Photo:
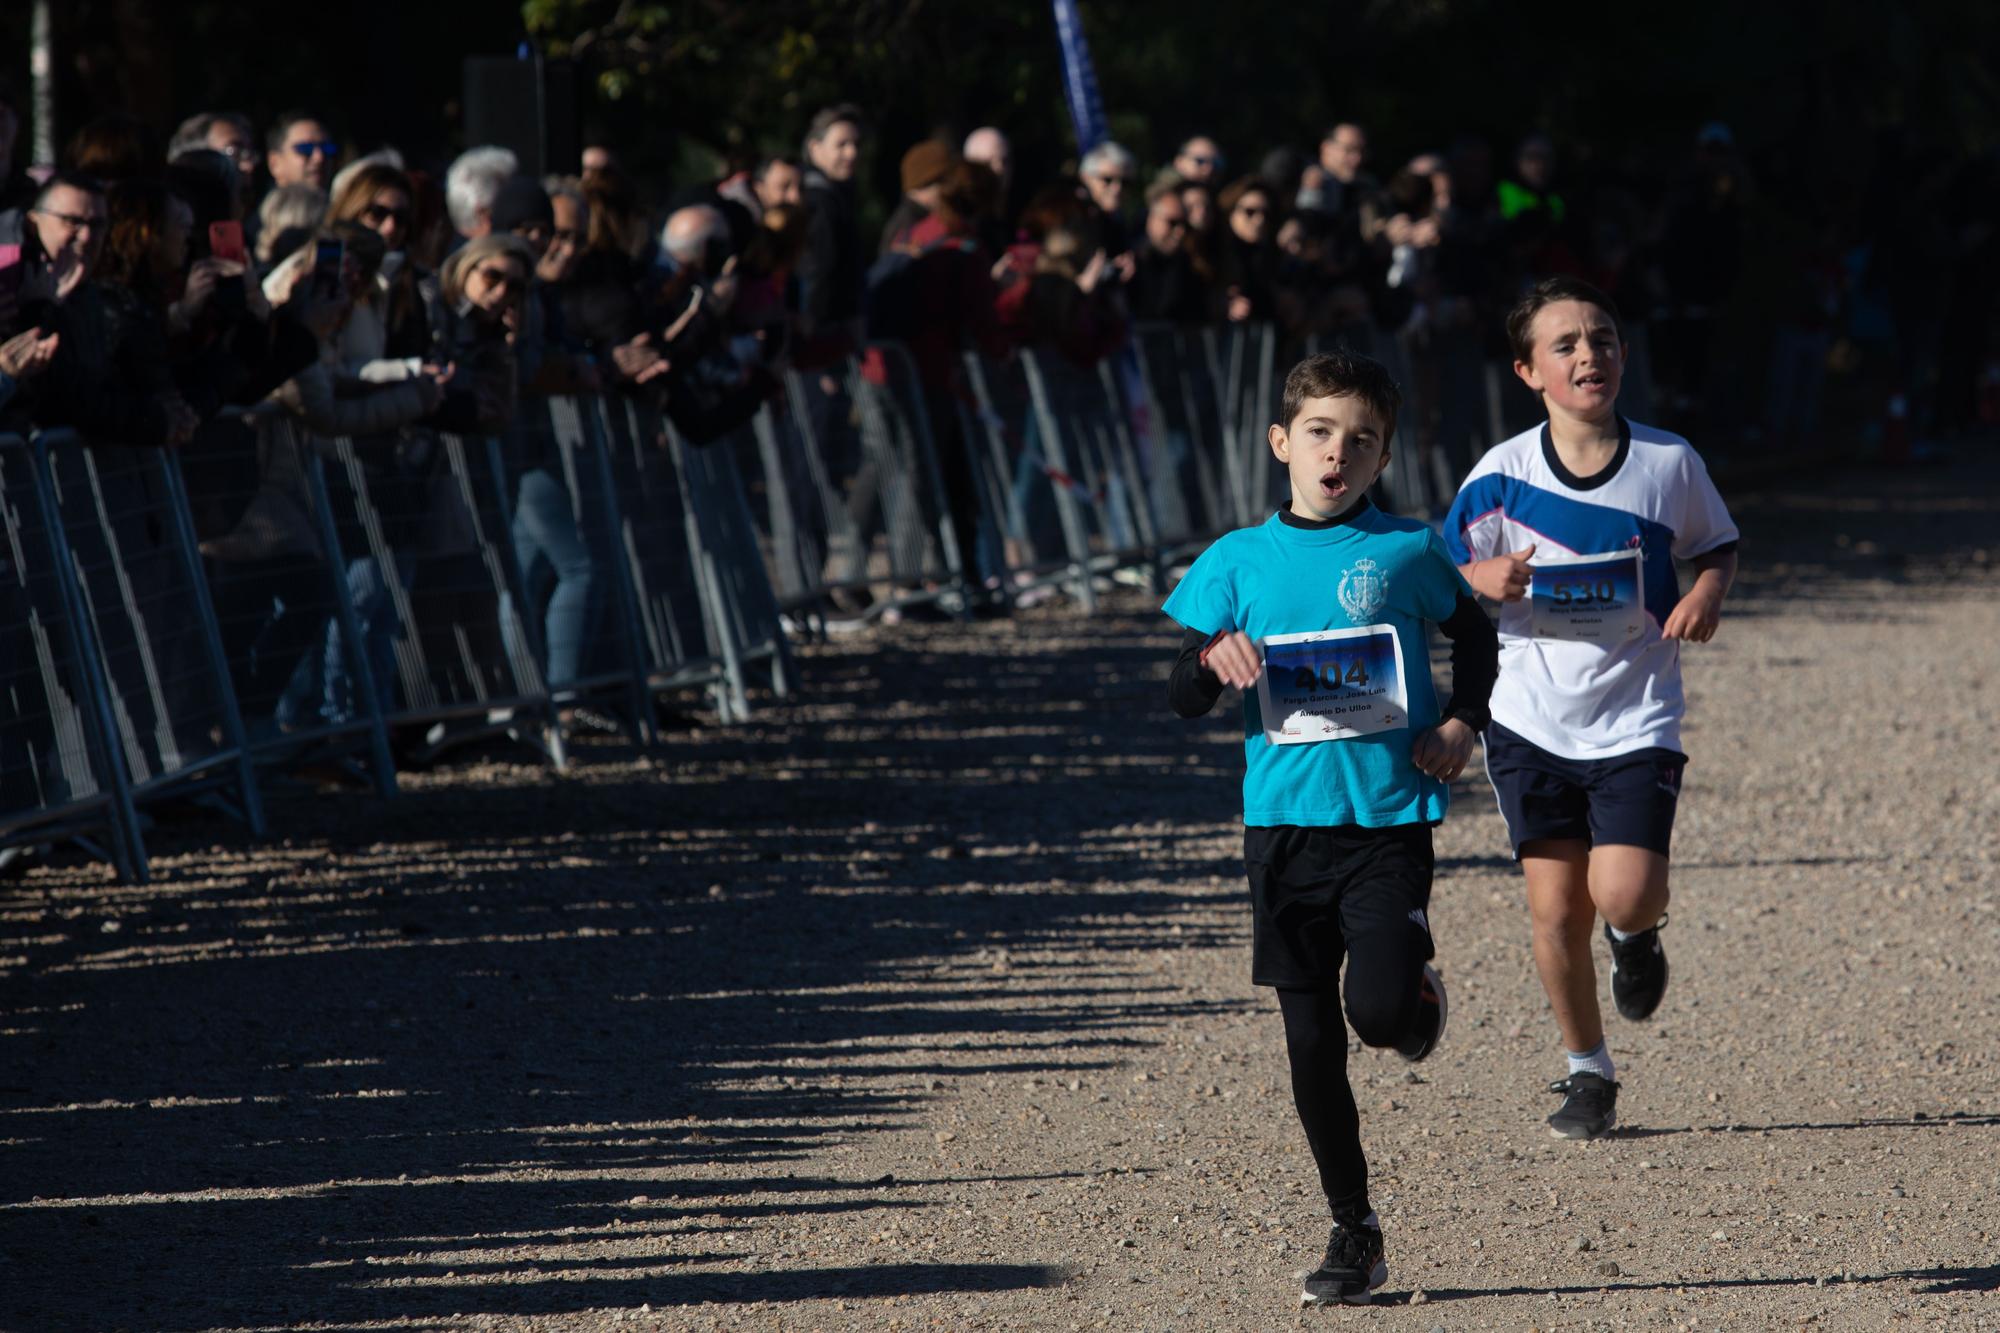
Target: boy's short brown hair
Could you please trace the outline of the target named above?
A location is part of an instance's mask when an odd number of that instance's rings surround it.
[[[1506,325],[1511,351],[1517,362],[1530,363],[1533,357],[1533,325],[1536,315],[1546,306],[1564,301],[1576,301],[1597,306],[1610,318],[1623,341],[1622,319],[1611,298],[1592,284],[1571,276],[1557,276],[1540,280],[1508,313]]]
[[[1392,441],[1401,398],[1400,388],[1380,361],[1342,349],[1307,356],[1293,367],[1285,379],[1281,410],[1283,427],[1288,433],[1307,399],[1356,396],[1384,420],[1384,447]]]

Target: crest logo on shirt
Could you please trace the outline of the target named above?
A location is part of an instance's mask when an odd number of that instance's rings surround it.
[[[1362,558],[1342,576],[1337,592],[1342,609],[1355,621],[1370,622],[1386,602],[1386,578],[1377,572],[1377,563],[1371,559]]]

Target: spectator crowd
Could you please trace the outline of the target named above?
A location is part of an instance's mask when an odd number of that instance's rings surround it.
[[[906,342],[930,403],[953,509],[970,510],[953,398],[964,393],[962,351],[1046,347],[1085,365],[1116,354],[1139,325],[1273,324],[1286,339],[1395,338],[1426,410],[1410,426],[1414,447],[1468,456],[1489,424],[1483,368],[1507,361],[1499,314],[1536,277],[1573,272],[1611,293],[1650,347],[1653,416],[1697,439],[1795,446],[1816,441],[1828,373],[1865,363],[1923,431],[1944,437],[1989,425],[2000,407],[1994,320],[2000,270],[1994,162],[1928,155],[1887,134],[1862,189],[1835,195],[1798,166],[1752,167],[1726,124],[1700,126],[1678,160],[1614,170],[1590,153],[1573,177],[1557,142],[1536,133],[1502,154],[1476,135],[1388,162],[1362,124],[1335,124],[1309,152],[1285,145],[1241,163],[1241,147],[1195,133],[1151,169],[1128,147],[1104,141],[1053,180],[1022,180],[1004,126],[879,147],[862,108],[830,106],[802,125],[798,148],[738,162],[717,180],[639,182],[602,143],[584,149],[578,174],[534,179],[505,147],[473,146],[448,164],[410,162],[391,144],[356,153],[329,112],[289,111],[260,126],[231,110],[192,114],[168,135],[125,115],[82,125],[53,167],[18,163],[19,115],[0,101],[0,432],[67,426],[101,442],[188,449],[191,489],[255,455],[237,407],[268,402],[319,432],[352,436],[498,431],[523,395],[608,390],[655,399],[689,440],[709,441],[743,422],[795,371],[837,412],[840,389],[826,371],[871,338]],[[556,657],[588,618],[550,487],[522,486],[514,539],[556,574],[555,603],[580,619],[549,638]],[[864,199],[862,166],[882,150],[897,154],[898,198]],[[1755,306],[1751,357],[1728,322],[1748,301]],[[241,514],[210,516],[204,543],[226,540]]]

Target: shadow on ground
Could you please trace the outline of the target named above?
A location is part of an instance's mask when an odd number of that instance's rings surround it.
[[[412,780],[399,800],[280,791],[270,819],[290,840],[255,848],[206,815],[167,820],[153,837],[158,883],[118,888],[89,867],[57,866],[7,888],[6,952],[17,956],[0,985],[0,1325],[180,1329],[309,1318],[333,1322],[485,1312],[547,1315],[603,1306],[1023,1289],[1061,1282],[1057,1268],[995,1262],[777,1262],[731,1226],[770,1214],[929,1209],[908,1183],[826,1178],[826,1147],[911,1124],[936,1075],[1027,1074],[1108,1066],[1159,1024],[1216,1009],[1106,971],[1103,956],[1233,940],[1235,862],[1213,856],[1213,834],[1234,816],[1213,800],[1236,755],[1224,731],[1165,726],[1160,632],[1149,616],[1129,613],[1083,628],[1052,617],[1027,636],[998,627],[952,628],[808,656],[813,697],[738,731],[682,734],[652,760],[612,742],[588,747],[574,774],[555,780],[506,756]],[[647,1229],[678,1242],[632,1258]],[[572,1256],[522,1264],[524,1243]],[[704,1269],[725,1260],[756,1260],[755,1274]]]
[[[1063,1282],[1051,1265],[759,1256],[736,1224],[769,1215],[932,1209],[921,1189],[1025,1177],[1000,1165],[914,1182],[798,1173],[832,1144],[911,1127],[934,1077],[1109,1067],[1141,1041],[1134,1033],[1218,1011],[1103,964],[1104,956],[1239,942],[1236,859],[1214,851],[1237,812],[1225,792],[1242,762],[1228,724],[1177,725],[1162,707],[1172,628],[1131,600],[1088,624],[1046,611],[1003,625],[902,627],[878,640],[808,652],[810,695],[739,730],[679,733],[651,759],[609,742],[586,745],[575,773],[554,779],[508,755],[414,779],[398,800],[276,792],[270,822],[290,837],[255,848],[206,815],[164,824],[153,837],[157,883],[117,888],[94,868],[59,863],[3,889],[0,926],[0,1322],[9,1327],[183,1329],[313,1319],[334,1324],[479,1312],[554,1315],[600,1307],[1022,1289]],[[1947,577],[1999,529],[1990,464],[1975,476],[1911,473],[1841,509],[1775,492],[1739,508],[1746,536],[1742,614],[1803,587],[1838,602],[1844,579]],[[1941,1290],[1993,1290],[1992,1268],[1858,1277],[1934,1280]],[[1498,853],[1440,865],[1441,873],[1506,866]],[[550,1245],[563,1255],[524,1263],[506,1250]]]

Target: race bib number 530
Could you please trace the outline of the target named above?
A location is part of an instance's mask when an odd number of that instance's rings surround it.
[[[1409,726],[1401,644],[1393,626],[1373,625],[1361,628],[1269,636],[1264,642],[1264,669],[1256,684],[1266,739],[1274,746],[1346,739]]]
[[[1532,631],[1536,638],[1613,644],[1639,638],[1645,629],[1640,550],[1634,548],[1616,553],[1570,557],[1537,557],[1531,566]]]

